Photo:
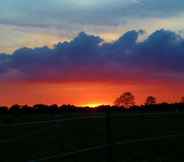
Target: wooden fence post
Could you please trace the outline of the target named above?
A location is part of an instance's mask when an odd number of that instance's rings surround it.
[[[112,131],[112,126],[111,119],[112,121],[111,116],[111,108],[107,108],[106,111],[106,122],[105,120],[106,124],[105,122],[106,126],[106,133],[105,131],[106,135],[105,133],[106,137],[106,144],[108,145],[107,149],[107,153],[106,158],[107,158],[107,162],[113,162],[113,146]]]

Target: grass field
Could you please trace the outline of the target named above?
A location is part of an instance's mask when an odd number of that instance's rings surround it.
[[[99,145],[106,145],[105,113],[70,113],[72,114],[67,113],[62,115],[52,115],[44,114],[9,116],[11,115],[0,115],[0,162],[27,162],[30,160],[36,160],[41,159],[55,155],[63,155],[68,152],[75,151],[82,149]],[[113,162],[173,162],[184,161],[184,113],[112,113],[112,127],[113,143],[118,143],[120,140],[123,144],[113,145]],[[44,160],[42,161],[49,162],[105,162],[107,154],[106,150],[94,150],[89,152],[80,153],[76,156],[61,160],[59,156]]]

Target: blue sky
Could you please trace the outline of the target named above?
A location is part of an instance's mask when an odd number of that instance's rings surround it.
[[[47,45],[50,47],[60,41],[70,40],[74,38],[79,32],[84,31],[88,33],[101,36],[106,41],[112,41],[116,39],[126,32],[133,29],[143,29],[149,34],[160,28],[170,29],[178,32],[182,32],[184,27],[183,19],[184,21],[184,1],[180,0],[90,0],[32,0],[28,1],[22,0],[0,0],[0,36],[1,34],[0,43],[0,52],[11,52],[18,48],[25,47],[35,47]]]

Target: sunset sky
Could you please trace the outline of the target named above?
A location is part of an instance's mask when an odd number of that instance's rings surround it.
[[[171,102],[178,101],[184,94],[184,5],[184,1],[180,0],[28,0],[0,0],[0,105],[24,104],[28,104],[32,105],[37,103],[54,104],[94,105],[105,104],[112,104],[116,97],[126,91],[131,91],[136,96],[136,100],[138,104],[144,103],[146,96],[153,95],[157,97],[159,102]]]

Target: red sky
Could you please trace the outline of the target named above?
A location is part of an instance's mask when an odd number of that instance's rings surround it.
[[[38,48],[22,48],[18,49],[10,55],[6,54],[0,54],[0,104],[6,105],[19,104],[27,104],[31,105],[36,104],[60,104],[88,105],[111,104],[122,93],[129,91],[135,95],[137,104],[142,104],[147,96],[151,95],[156,96],[159,102],[175,102],[180,100],[181,96],[184,96],[184,88],[183,84],[184,78],[184,68],[183,64],[184,56],[184,38],[176,33],[165,29],[162,29],[154,32],[142,42],[138,42],[139,37],[144,32],[134,30],[126,33],[115,42],[104,44],[102,39],[98,36],[93,35],[82,32],[75,38],[69,42],[59,43],[53,48],[42,47]]]
[[[137,104],[144,103],[145,98],[149,95],[153,95],[157,97],[159,102],[171,102],[178,101],[183,94],[184,88],[181,89],[182,86],[178,84],[167,84],[161,83],[153,84],[138,84],[128,83],[130,84],[110,82],[109,83],[101,82],[85,82],[51,83],[22,83],[6,83],[0,85],[0,93],[1,91],[0,100],[0,104],[7,105],[11,105],[16,103],[19,104],[27,104],[31,105],[39,103],[48,104],[64,104],[87,105],[112,104],[116,97],[117,97],[122,93],[127,91],[131,91],[135,95]]]

